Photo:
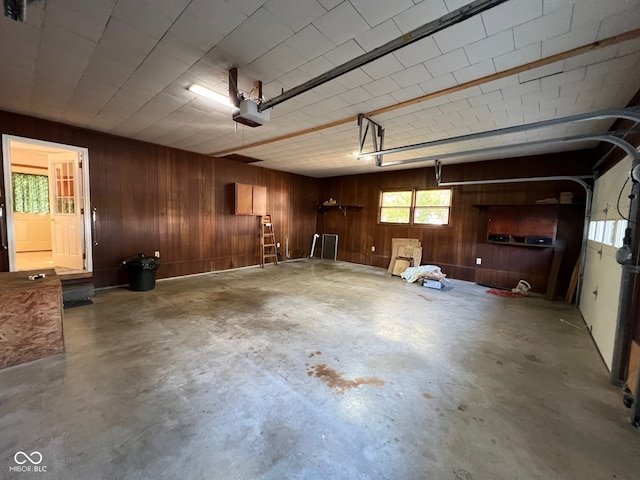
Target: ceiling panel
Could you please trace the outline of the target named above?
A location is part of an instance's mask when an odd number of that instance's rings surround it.
[[[351,156],[357,148],[358,129],[354,118],[360,113],[370,113],[386,129],[385,146],[398,146],[625,105],[640,86],[640,9],[640,0],[512,0],[340,76],[273,108],[271,122],[254,129],[233,123],[230,109],[186,90],[195,82],[226,95],[229,67],[239,68],[239,89],[248,93],[258,79],[268,100],[470,2],[466,0],[162,0],[135,2],[128,0],[69,0],[30,3],[25,24],[0,17],[0,60],[3,66],[3,80],[0,86],[0,108],[202,153],[228,151],[261,159],[265,167],[318,176],[376,171],[375,164]],[[551,138],[560,134],[599,133],[612,123],[607,121],[567,125],[508,136],[397,154],[398,159],[484,146]],[[590,51],[551,62],[548,57],[623,33],[632,39],[607,46],[593,45]],[[580,148],[589,143],[518,149],[515,154]],[[451,161],[477,161],[497,155],[472,155]],[[491,77],[513,67],[523,70],[503,78]],[[244,148],[262,140],[264,146]],[[542,61],[536,69],[527,64]]]

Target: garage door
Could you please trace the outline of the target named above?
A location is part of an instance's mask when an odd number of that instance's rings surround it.
[[[607,367],[611,369],[614,347],[622,268],[615,260],[616,248],[621,247],[627,222],[622,216],[627,217],[629,210],[629,195],[631,188],[630,182],[626,183],[631,165],[631,159],[627,157],[597,180],[595,186],[586,257],[584,277],[579,306],[580,310]],[[622,214],[618,213],[618,199],[620,195],[619,210]],[[620,194],[624,184],[624,191]]]

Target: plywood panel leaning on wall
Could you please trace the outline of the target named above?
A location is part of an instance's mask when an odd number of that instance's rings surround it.
[[[0,303],[3,307],[0,313],[0,339],[5,340],[0,343],[0,368],[5,368],[64,352],[64,345],[62,321],[62,294],[61,283],[54,270],[46,270],[44,278],[29,280],[28,277],[42,272],[0,272]]]
[[[392,253],[390,263],[388,269],[388,273],[393,273],[397,256],[411,258],[413,259],[413,266],[420,266],[422,253],[421,243],[419,239],[405,238],[392,238]]]

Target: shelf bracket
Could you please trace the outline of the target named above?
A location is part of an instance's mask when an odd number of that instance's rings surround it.
[[[338,209],[343,213],[344,217],[346,217],[347,211],[347,207],[345,206],[346,207],[340,206],[338,206]]]

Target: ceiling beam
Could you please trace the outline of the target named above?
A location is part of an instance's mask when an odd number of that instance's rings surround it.
[[[521,73],[587,53],[592,51],[638,38],[640,38],[640,28],[579,47],[555,54],[545,58],[483,77],[399,103],[390,105],[364,114],[369,117],[382,114],[457,92],[493,81]],[[358,121],[358,114],[349,117],[276,137],[208,154],[214,157],[290,139],[337,126]]]

